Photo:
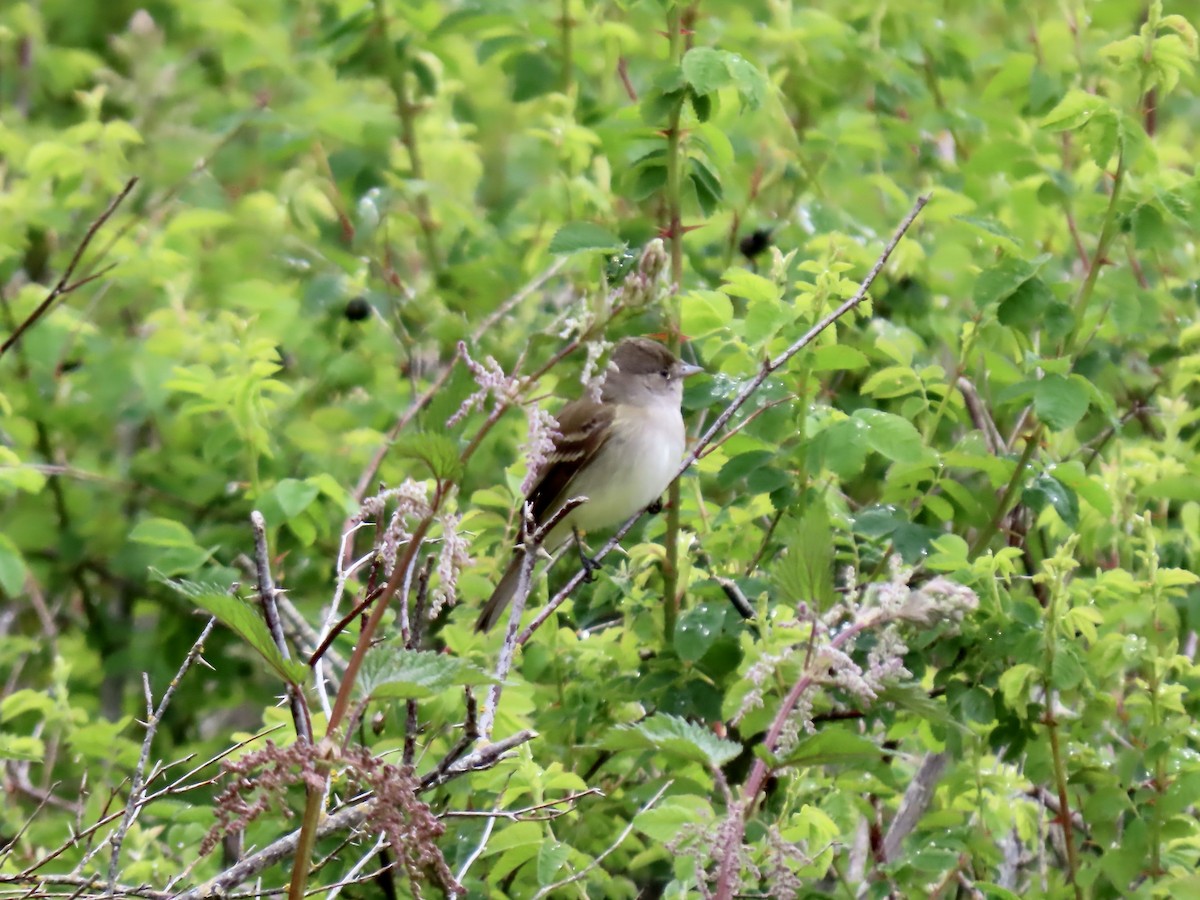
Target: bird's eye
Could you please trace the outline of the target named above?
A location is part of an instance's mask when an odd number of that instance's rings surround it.
[[[660,371],[660,375],[665,379],[670,379],[670,371],[668,368],[664,368]]]

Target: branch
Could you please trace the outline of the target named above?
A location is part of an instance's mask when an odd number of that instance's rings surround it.
[[[496,682],[490,688],[480,722],[480,734],[486,738],[490,737],[503,685],[510,671],[516,648],[519,644],[517,637],[517,630],[530,592],[532,571],[536,563],[535,553],[553,529],[563,522],[570,513],[587,501],[587,497],[575,497],[567,500],[559,510],[530,535],[526,537],[528,527],[531,517],[527,503],[523,513],[520,544],[523,556],[517,585],[512,598],[505,638],[499,651],[495,673]]]
[[[151,746],[158,727],[175,692],[183,677],[200,655],[205,641],[216,624],[216,617],[211,617],[195,641],[176,674],[167,687],[157,707],[153,709],[148,677],[144,674],[147,704],[148,721],[139,759],[134,771],[129,796],[122,820],[111,840],[112,849],[108,875],[108,894],[115,893],[119,867],[119,859],[124,839],[143,805],[141,796],[146,786],[145,772],[149,761]]]
[[[788,363],[797,353],[816,339],[822,332],[864,300],[868,291],[899,242],[928,202],[930,195],[926,194],[919,197],[898,227],[854,295],[817,323],[775,358],[764,361],[757,375],[743,387],[696,443],[678,468],[672,480],[683,474],[739,410],[773,373]],[[582,567],[558,592],[521,633],[516,643],[522,645],[527,642],[537,628],[583,583],[587,573]],[[591,559],[598,562],[615,549],[623,537],[633,528],[643,513],[639,512],[628,519],[598,551]]]
[[[22,335],[31,327],[47,312],[57,299],[72,292],[96,277],[106,273],[107,269],[72,284],[71,279],[84,253],[99,230],[112,215],[130,193],[139,180],[136,176],[129,179],[125,186],[110,202],[106,209],[92,222],[59,280],[46,297],[0,346],[0,357],[20,340]]]
[[[284,660],[290,660],[290,654],[285,637],[276,601],[276,589],[271,572],[265,520],[260,511],[254,510],[250,515],[255,541],[255,559],[260,599],[265,620],[276,646]],[[299,685],[288,683],[289,702],[298,740],[311,744],[313,739],[309,715]]]
[[[603,860],[617,849],[628,837],[634,828],[637,817],[654,806],[674,782],[668,781],[647,801],[629,821],[617,839],[582,869],[559,881],[543,887],[534,895],[534,900],[548,895],[558,889],[581,880],[592,870],[596,868]]]
[[[883,841],[883,863],[896,860],[902,841],[913,829],[924,814],[933,798],[934,791],[947,765],[949,755],[944,752],[927,754],[905,792],[897,812],[893,818]]]

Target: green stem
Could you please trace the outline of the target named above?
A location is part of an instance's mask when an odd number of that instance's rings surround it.
[[[1060,743],[1058,724],[1054,709],[1055,697],[1052,678],[1059,632],[1058,617],[1059,604],[1066,590],[1062,575],[1056,575],[1056,583],[1052,586],[1044,631],[1046,637],[1043,682],[1044,702],[1046,706],[1045,719],[1050,745],[1055,782],[1059,805],[1059,818],[1066,850],[1068,867],[1067,880],[1073,887],[1076,900],[1083,900],[1083,891],[1077,880],[1078,864],[1067,784],[1066,767]]]
[[[1026,439],[1025,447],[1007,486],[988,525],[979,533],[970,550],[971,557],[984,549],[998,530],[1004,515],[1008,512],[1022,482],[1025,470],[1030,462],[1042,435],[1043,426],[1039,423]]]
[[[572,28],[573,22],[570,12],[570,0],[562,0],[561,4],[560,31],[561,53],[561,92],[569,95],[573,82],[573,61]]]
[[[678,355],[680,344],[680,313],[679,288],[681,284],[683,267],[681,207],[681,140],[680,125],[683,103],[682,97],[670,113],[666,133],[668,147],[665,197],[667,225],[664,230],[670,245],[672,293],[668,309],[668,346]],[[669,486],[666,522],[665,554],[662,568],[664,583],[664,646],[670,646],[673,642],[679,602],[678,563],[681,494],[678,479]],[[669,65],[678,66],[682,58],[681,14],[678,4],[673,4],[668,13]]]
[[[385,0],[373,0],[375,19],[376,53],[382,70],[386,75],[396,106],[401,126],[401,140],[409,156],[411,180],[422,183],[426,179],[416,132],[416,121],[418,109],[409,96],[405,61],[396,55],[391,44],[385,7]],[[435,278],[440,274],[441,264],[436,241],[436,230],[427,196],[422,187],[414,197],[414,209],[425,247],[425,256]]]

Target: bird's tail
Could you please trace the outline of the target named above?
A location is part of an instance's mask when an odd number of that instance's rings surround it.
[[[500,618],[503,612],[512,599],[517,589],[524,557],[523,553],[519,552],[513,555],[513,559],[482,610],[476,622],[475,627],[475,632],[485,632],[490,630]]]

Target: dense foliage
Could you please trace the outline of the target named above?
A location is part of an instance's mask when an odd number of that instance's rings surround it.
[[[0,7],[0,752],[0,897],[238,895],[332,887],[323,895],[918,897],[1183,897],[1200,890],[1196,711],[1200,466],[1196,402],[1200,377],[1200,101],[1196,33],[1183,2],[781,2],[342,0],[15,0]],[[698,461],[624,539],[589,585],[568,553],[535,586],[521,621],[482,636],[471,625],[511,552],[527,458],[559,402],[581,394],[620,335],[655,334],[704,367],[683,401]],[[930,196],[863,301],[801,348],[801,337],[855,292],[922,194]]]

